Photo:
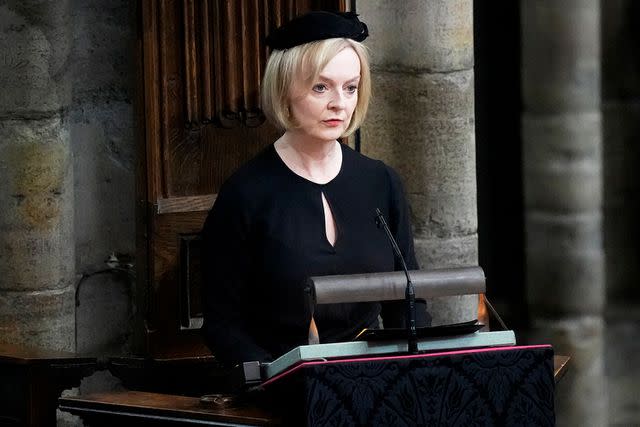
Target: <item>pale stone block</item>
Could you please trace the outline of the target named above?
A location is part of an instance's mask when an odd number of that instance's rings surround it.
[[[0,4],[0,50],[4,59],[0,62],[0,86],[4,92],[0,99],[0,114],[30,115],[58,110],[70,104],[71,86],[67,78],[69,70],[69,53],[71,49],[71,36],[66,7],[67,1],[54,2],[50,1],[25,1]]]
[[[434,298],[427,301],[427,310],[432,317],[432,326],[447,324],[465,322],[478,318],[478,295],[463,295],[459,296]]]
[[[33,292],[12,292],[6,291],[0,292],[0,342],[54,350],[75,351],[75,319],[74,286],[69,286],[65,288],[53,291]]]
[[[604,305],[604,254],[602,249],[601,218],[599,213],[576,215],[559,215],[535,213],[528,213],[526,217],[526,253],[528,302],[533,312],[546,314],[550,313],[561,314],[568,313],[593,314],[601,312]]]
[[[531,250],[526,250],[528,301],[532,312],[544,314],[581,313],[592,314],[603,310],[605,297],[604,286],[604,257],[602,251],[577,251],[562,255],[551,255]]]
[[[462,237],[476,234],[478,226],[476,210],[477,198],[474,188],[470,189],[463,185],[449,185],[444,188],[436,186],[431,190],[432,185],[425,189],[427,194],[408,194],[407,198],[411,207],[412,221],[416,235],[427,238],[451,238]]]
[[[600,13],[598,0],[570,0],[561,2],[553,0],[533,1],[521,0],[522,44],[522,87],[524,110],[530,112],[573,111],[594,111],[599,108],[600,96]]]
[[[542,166],[534,170],[530,169],[525,171],[524,181],[525,193],[525,206],[533,209],[562,212],[585,212],[597,210],[601,207],[602,187],[601,183],[600,164],[590,161],[564,166],[550,165]]]
[[[527,236],[527,246],[533,249],[558,253],[563,253],[567,250],[582,249],[591,249],[596,250],[602,247],[601,228],[602,217],[599,211],[590,213],[561,215],[557,213],[528,212],[525,217]]]
[[[573,114],[547,115],[539,116],[528,114],[523,115],[523,148],[525,205],[531,209],[565,212],[578,212],[598,210],[602,205],[601,128],[601,118],[599,113],[577,113]]]
[[[477,234],[445,238],[424,238],[420,235],[416,235],[414,241],[416,256],[422,269],[431,269],[470,266],[474,266],[478,265],[478,241]]]
[[[3,200],[13,201],[2,206],[0,221],[0,225],[20,224],[20,228],[45,230],[56,223],[65,204],[72,203],[72,165],[67,124],[60,118],[36,120],[7,120],[0,122],[0,181],[4,183],[0,188],[0,194]]]
[[[374,125],[378,122],[372,119],[378,115],[392,115],[393,118],[405,116],[410,118],[412,124],[426,117],[439,118],[451,118],[455,117],[474,118],[474,75],[473,70],[467,70],[457,71],[445,74],[436,74],[413,72],[394,72],[379,70],[372,72],[372,78],[373,94],[369,111],[375,116],[368,117],[365,123],[369,125]]]
[[[477,227],[475,153],[473,97],[473,73],[468,71],[445,75],[378,73],[374,74],[374,83],[377,88],[367,121],[362,128],[362,152],[370,157],[382,159],[396,169],[403,178],[406,192],[412,208],[414,226],[417,234],[443,237],[476,233]]]
[[[67,223],[46,233],[35,231],[12,230],[3,232],[4,241],[0,247],[0,291],[7,290],[40,290],[65,288],[73,282],[75,267],[73,239],[69,239],[73,232]]]
[[[522,123],[525,165],[561,161],[588,159],[600,160],[602,140],[602,116],[600,111],[586,112],[576,112],[552,113],[539,115],[526,113],[522,117]]]
[[[0,289],[55,289],[68,286],[73,276],[74,264],[73,213],[73,190],[71,157],[66,126],[61,119],[43,119],[36,121],[6,120],[0,124],[0,183],[0,200],[4,201],[0,209],[0,227],[3,233],[3,240],[0,246]]]
[[[368,0],[358,3],[357,10],[363,21],[367,23],[371,35],[364,43],[370,48],[374,67],[384,69],[406,69],[427,70],[431,72],[445,72],[473,68],[474,59],[473,44],[473,0],[413,0],[398,2],[379,0]]]
[[[558,319],[550,319],[538,318],[534,319],[534,343],[549,343],[553,345],[555,354],[570,356],[569,368],[566,374],[559,383],[556,390],[556,421],[558,426],[587,426],[600,427],[608,425],[607,412],[606,378],[604,368],[604,320],[598,316],[582,316]]]

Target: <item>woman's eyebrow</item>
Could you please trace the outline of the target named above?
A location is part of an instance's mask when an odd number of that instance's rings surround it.
[[[361,80],[360,79],[360,75],[358,75],[346,81],[345,83],[350,83]],[[324,80],[322,81],[334,82],[331,78],[321,75],[319,75],[319,79]]]

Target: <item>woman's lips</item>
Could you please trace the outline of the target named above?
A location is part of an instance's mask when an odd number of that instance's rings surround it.
[[[336,127],[341,125],[342,124],[342,120],[336,119],[330,119],[328,120],[324,120],[323,123],[330,127]]]

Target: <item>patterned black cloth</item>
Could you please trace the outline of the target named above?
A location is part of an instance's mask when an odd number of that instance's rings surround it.
[[[274,396],[288,425],[327,426],[526,426],[555,426],[554,404],[553,350],[546,346],[533,348],[517,348],[414,358],[391,358],[362,362],[351,362],[306,366],[282,378],[265,390]]]

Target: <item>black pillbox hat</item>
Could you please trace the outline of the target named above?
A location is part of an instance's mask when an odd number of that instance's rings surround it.
[[[269,35],[266,40],[267,45],[274,49],[282,50],[310,42],[334,38],[348,38],[360,42],[367,38],[368,34],[368,29],[365,23],[360,21],[357,14],[353,12],[341,12],[313,11],[297,17],[278,28]]]

